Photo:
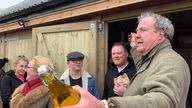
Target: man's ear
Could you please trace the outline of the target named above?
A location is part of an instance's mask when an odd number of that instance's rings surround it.
[[[159,30],[159,33],[158,40],[163,40],[161,39],[165,38],[165,34],[164,30]]]

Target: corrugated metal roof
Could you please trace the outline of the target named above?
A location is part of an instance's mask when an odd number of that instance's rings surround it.
[[[22,10],[27,9],[27,8],[36,6],[40,4],[45,3],[49,1],[52,1],[50,0],[25,0],[15,5],[3,10],[1,10],[0,15],[1,16],[3,16],[11,14]]]
[[[80,5],[85,4],[96,1],[99,1],[97,0],[24,0],[24,1],[18,4],[6,9],[1,12],[0,13],[0,25],[7,23],[9,23],[17,21],[17,20],[22,18],[26,19],[31,18],[36,16],[45,14],[57,11]]]

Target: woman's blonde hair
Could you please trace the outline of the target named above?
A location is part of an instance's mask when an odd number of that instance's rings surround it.
[[[15,65],[17,65],[19,62],[20,61],[22,60],[27,62],[28,63],[29,62],[27,58],[23,55],[18,55],[20,56],[17,56],[15,61],[14,64]]]

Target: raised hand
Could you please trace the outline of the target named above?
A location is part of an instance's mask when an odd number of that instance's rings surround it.
[[[136,48],[137,44],[136,39],[136,33],[132,33],[132,31],[128,36],[128,41],[129,41],[132,48]]]

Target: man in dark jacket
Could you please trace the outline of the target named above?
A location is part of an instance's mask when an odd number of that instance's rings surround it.
[[[113,62],[109,67],[105,76],[105,82],[103,95],[103,99],[107,99],[114,96],[123,96],[124,93],[126,89],[126,86],[114,86],[114,78],[116,78],[121,75],[125,73],[127,74],[129,81],[133,77],[135,73],[135,69],[133,60],[130,58],[125,45],[123,43],[119,42],[118,42],[114,44],[111,50],[112,62]]]

